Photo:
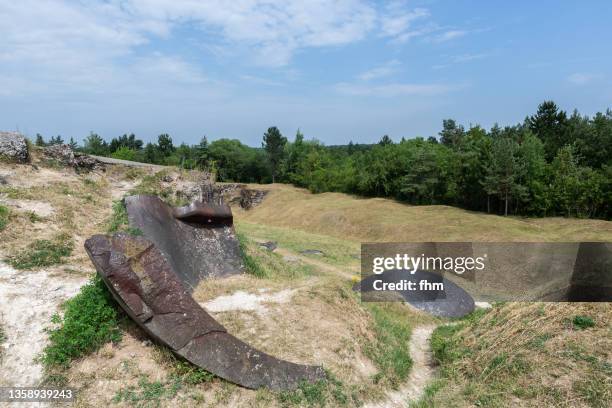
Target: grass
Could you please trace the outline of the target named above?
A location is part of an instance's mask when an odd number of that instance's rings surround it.
[[[575,406],[606,407],[612,405],[612,366],[608,363],[612,348],[612,340],[609,335],[611,314],[609,304],[567,303],[508,303],[497,305],[489,311],[476,313],[451,325],[440,326],[434,332],[431,339],[431,346],[434,358],[439,366],[438,377],[426,391],[421,400],[414,403],[411,407],[455,406],[459,407],[478,406],[496,407],[515,406],[551,406],[568,407]]]
[[[365,305],[373,315],[375,340],[365,347],[365,355],[373,361],[379,371],[375,378],[375,383],[388,383],[393,388],[397,388],[408,376],[413,364],[410,354],[409,345],[412,328],[406,317],[406,311],[401,304],[389,303],[383,303],[377,304],[369,303]]]
[[[58,367],[63,368],[68,367],[71,361],[98,349],[102,345],[110,341],[116,342],[120,340],[121,334],[118,325],[119,319],[116,305],[101,278],[96,275],[88,284],[84,285],[76,296],[65,302],[62,315],[56,314],[52,317],[52,323],[56,326],[48,330],[49,336],[49,343],[44,349],[41,359],[46,368]]]
[[[69,236],[64,233],[60,233],[50,240],[36,240],[13,256],[9,256],[6,260],[14,268],[23,270],[62,264],[66,258],[72,254],[73,246],[73,242]]]
[[[284,407],[295,406],[324,407],[330,404],[337,406],[345,406],[351,403],[356,403],[359,401],[354,401],[352,397],[347,394],[344,384],[336,378],[329,370],[326,374],[326,380],[320,380],[314,383],[303,382],[299,384],[297,389],[290,391],[284,391],[276,393],[276,400]]]
[[[130,227],[129,224],[127,211],[124,200],[115,200],[112,205],[112,213],[110,219],[108,223],[107,233],[112,234],[118,232],[126,232],[130,234],[135,236],[139,236],[143,235],[142,231],[137,228]]]
[[[7,206],[0,205],[0,231],[2,231],[7,225],[9,221],[10,215],[10,211]]]
[[[253,188],[271,190],[263,202],[252,210],[235,213],[239,221],[276,226],[358,242],[383,241],[387,242],[474,241],[530,241],[534,242],[567,241],[569,236],[574,241],[612,241],[612,223],[608,221],[556,218],[534,219],[483,214],[442,205],[420,206],[411,206],[388,199],[376,198],[361,198],[339,193],[312,194],[303,189],[278,184],[273,186],[249,185]]]
[[[236,236],[239,242],[240,252],[244,262],[247,273],[249,273],[256,277],[263,278],[267,277],[269,275],[268,271],[264,268],[256,258],[250,254],[249,248],[247,248],[249,241],[245,235],[238,233]]]
[[[584,316],[578,315],[574,317],[572,321],[575,327],[583,330],[589,328],[594,327],[595,323],[593,319],[587,316]]]
[[[286,263],[281,256],[275,253],[262,248],[244,233],[238,232],[236,235],[239,243],[241,252],[247,273],[259,278],[289,280],[302,278],[312,275],[314,269],[311,265],[307,265],[300,263]]]
[[[3,343],[7,340],[7,336],[4,329],[2,325],[0,325],[0,362],[2,361],[3,353],[3,348],[1,347]]]
[[[166,382],[156,381],[150,382],[147,376],[141,376],[138,383],[138,387],[130,386],[119,389],[111,401],[116,404],[124,402],[133,407],[143,408],[160,407],[162,399],[173,399],[181,388],[181,383],[176,377]]]

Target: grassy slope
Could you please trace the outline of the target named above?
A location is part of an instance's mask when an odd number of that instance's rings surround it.
[[[269,189],[270,193],[260,206],[249,212],[236,211],[236,219],[245,221],[295,229],[339,238],[352,241],[398,241],[402,242],[427,241],[585,241],[612,241],[612,221],[554,218],[533,219],[492,215],[468,211],[448,206],[411,206],[381,198],[360,198],[338,193],[312,194],[305,190],[279,184],[268,186],[253,185],[253,188]]]
[[[435,333],[433,344],[440,366],[440,377],[427,389],[424,399],[412,405],[416,407],[526,406],[541,407],[571,406],[602,407],[612,403],[612,305],[608,303],[594,304],[568,303],[508,303],[496,307],[485,316],[478,316],[454,326],[444,326]],[[278,238],[281,245],[297,250],[310,246],[327,248],[335,259],[347,260],[340,254],[357,247],[358,241],[419,241],[423,240],[544,241],[612,240],[612,222],[560,218],[526,219],[480,214],[445,206],[412,207],[384,199],[362,199],[335,193],[313,195],[303,190],[281,185],[257,187],[271,189],[270,193],[261,205],[248,212],[237,211],[238,228],[268,239]],[[593,319],[595,326],[582,329],[573,322],[578,318]]]

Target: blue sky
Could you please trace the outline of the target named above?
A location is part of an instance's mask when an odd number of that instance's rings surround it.
[[[316,138],[328,144],[353,142],[371,143],[387,133],[393,138],[436,135],[443,119],[451,117],[464,124],[514,124],[535,111],[539,102],[552,98],[564,109],[590,114],[612,107],[612,1],[540,1],[379,1],[236,0],[231,2],[182,0],[136,0],[86,1],[0,0],[0,130],[19,130],[31,136],[39,132],[48,137],[58,134],[80,140],[93,130],[108,139],[130,132],[147,141],[166,131],[178,142],[196,143],[201,136],[237,138],[250,145],[259,145],[265,128],[276,124],[291,140],[299,127],[308,138]]]

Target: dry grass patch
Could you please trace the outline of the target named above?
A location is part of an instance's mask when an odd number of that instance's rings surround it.
[[[418,406],[445,406],[452,404],[459,407],[478,406],[502,407],[509,406],[552,407],[608,407],[612,401],[612,305],[604,303],[509,303],[475,316],[466,322],[438,328],[432,339],[432,348],[440,366],[441,377],[430,389],[424,400]]]
[[[382,198],[362,198],[339,193],[312,194],[306,190],[278,184],[270,185],[250,185],[251,187],[270,191],[261,204],[249,211],[236,211],[237,218],[248,222],[278,226],[355,241],[386,241],[407,242],[430,241],[612,241],[612,221],[554,218],[532,219],[516,217],[505,217],[468,211],[448,206],[413,206]]]

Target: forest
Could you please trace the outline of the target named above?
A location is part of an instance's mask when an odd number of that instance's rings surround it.
[[[144,143],[133,134],[125,134],[108,142],[94,132],[85,138],[82,146],[70,139],[73,148],[91,154],[158,164],[173,165],[189,169],[198,168],[215,172],[218,181],[269,183],[274,182],[289,183],[306,188],[313,192],[340,192],[369,197],[385,197],[416,205],[445,204],[494,214],[544,217],[555,216],[612,219],[612,109],[588,118],[575,110],[569,115],[550,100],[539,105],[537,111],[519,124],[502,127],[496,124],[489,131],[476,124],[466,128],[452,119],[444,120],[438,136],[405,138],[395,141],[385,134],[377,144],[354,144],[327,146],[315,139],[308,139],[298,130],[292,143],[275,127],[271,127],[264,133],[262,147],[250,147],[235,139],[218,139],[209,143],[205,136],[198,145],[174,144],[170,135],[161,133],[155,143]],[[39,133],[35,141],[38,146],[65,142],[61,136],[52,137],[47,143]]]

